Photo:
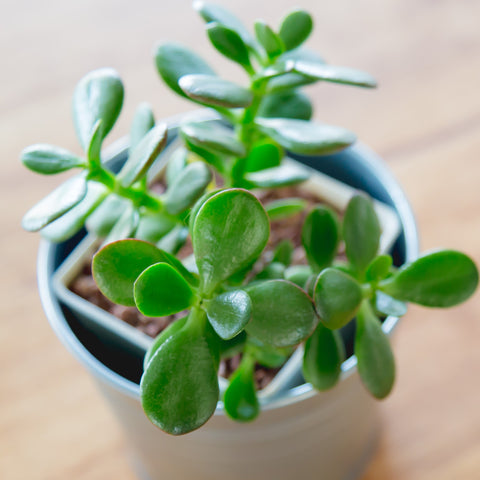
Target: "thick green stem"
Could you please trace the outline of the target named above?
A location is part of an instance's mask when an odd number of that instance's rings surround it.
[[[142,188],[139,190],[132,188],[124,187],[114,175],[100,166],[99,168],[90,171],[86,179],[96,181],[107,187],[111,192],[129,200],[138,208],[143,207],[155,212],[159,212],[163,211],[163,203],[159,198],[153,195]]]

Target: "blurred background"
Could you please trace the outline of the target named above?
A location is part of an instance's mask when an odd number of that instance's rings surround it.
[[[3,0],[0,21],[1,94],[0,99],[1,198],[2,210],[2,273],[0,339],[0,479],[135,479],[127,461],[124,440],[110,412],[106,408],[86,373],[57,341],[43,314],[36,289],[35,262],[39,236],[21,231],[20,220],[26,210],[59,183],[59,178],[40,177],[22,167],[18,159],[23,146],[46,141],[80,154],[71,119],[71,96],[76,83],[86,72],[106,65],[117,69],[124,82],[126,94],[122,117],[107,139],[107,144],[127,133],[135,107],[144,100],[151,102],[157,119],[192,109],[192,105],[169,91],[160,81],[153,63],[153,47],[162,40],[174,40],[194,48],[228,78],[240,81],[244,72],[212,50],[204,33],[204,24],[186,0],[164,1],[84,0],[80,2]],[[480,264],[480,28],[480,2],[468,0],[337,0],[333,2],[277,0],[273,2],[253,0],[218,0],[250,25],[259,17],[275,28],[285,12],[297,6],[311,11],[317,27],[306,45],[322,53],[328,62],[366,70],[379,80],[379,89],[371,91],[324,84],[306,89],[315,102],[315,119],[347,127],[384,158],[406,190],[418,218],[423,250],[446,246],[466,251]],[[463,306],[443,312],[411,308],[393,341],[398,363],[398,379],[393,395],[379,405],[383,427],[379,449],[362,480],[468,480],[480,477],[480,348],[480,299],[478,294]]]

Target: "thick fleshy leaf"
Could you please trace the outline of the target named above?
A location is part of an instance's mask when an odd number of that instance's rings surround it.
[[[87,192],[87,185],[84,175],[78,175],[66,181],[45,197],[27,212],[23,218],[22,223],[22,227],[28,231],[37,231],[43,228],[67,212],[81,201],[85,196]]]
[[[341,372],[341,365],[345,357],[345,352],[342,340],[338,332],[325,327],[322,323],[319,323],[313,334],[306,340],[303,362],[303,376],[307,382],[311,383],[314,388],[321,391],[330,389],[338,382]]]
[[[226,413],[230,417],[235,420],[244,422],[251,421],[257,417],[260,411],[259,403],[256,394],[254,375],[254,368],[255,364],[253,358],[247,357],[242,360],[239,367],[232,375],[230,379],[230,383],[224,394],[223,400]]]
[[[115,194],[110,194],[94,212],[86,219],[86,226],[87,230],[96,234],[101,237],[107,236],[121,216],[125,210],[129,205],[129,201]]]
[[[69,239],[83,228],[90,215],[103,205],[103,202],[108,193],[107,189],[101,184],[94,182],[87,182],[87,192],[84,198],[75,206],[56,220],[51,223],[41,230],[41,235],[50,241],[57,243],[65,241]]]
[[[169,159],[166,167],[165,178],[167,185],[169,186],[173,183],[175,179],[180,173],[188,164],[188,149],[181,147],[174,151]]]
[[[207,3],[202,1],[195,1],[193,7],[202,17],[207,23],[215,22],[228,28],[236,32],[246,44],[252,47],[254,46],[255,42],[249,31],[235,15],[225,8],[219,5]]]
[[[255,359],[257,364],[270,368],[280,368],[288,359],[294,351],[295,347],[287,347],[279,348],[264,344],[251,336],[248,340],[248,350]]]
[[[156,51],[155,58],[157,69],[162,78],[169,87],[177,93],[185,97],[186,96],[178,84],[180,78],[186,75],[193,74],[199,74],[216,75],[212,69],[203,59],[193,52],[185,47],[175,43],[167,43],[159,46]]]
[[[356,139],[355,135],[351,132],[343,128],[329,125],[323,125],[303,120],[275,118],[257,118],[256,123],[257,127],[265,134],[269,136],[283,147],[293,152],[308,155],[329,154],[344,149],[353,143]]]
[[[157,336],[145,354],[143,365],[145,371],[149,363],[152,358],[156,352],[163,343],[177,332],[183,328],[186,323],[188,316],[185,316],[174,321],[169,325]]]
[[[302,229],[302,243],[306,253],[308,261],[314,271],[318,273],[327,267],[331,265],[336,255],[340,237],[337,214],[329,208],[324,206],[317,206],[309,213],[304,222]]]
[[[190,210],[190,214],[188,219],[189,223],[189,230],[191,235],[193,236],[193,229],[196,218],[198,213],[200,209],[207,200],[222,190],[214,190],[210,191],[204,193],[197,201]]]
[[[98,119],[92,128],[90,139],[87,146],[86,152],[88,161],[90,166],[93,167],[100,165],[101,161],[101,150],[103,139],[102,134],[103,136],[102,121]]]
[[[283,279],[284,277],[285,266],[282,262],[275,261],[266,265],[266,267],[255,276],[255,280],[279,279]]]
[[[365,270],[378,253],[381,230],[379,221],[374,209],[371,199],[364,195],[356,194],[349,202],[346,209],[343,224],[343,232],[345,243],[346,254],[349,261],[360,275]]]
[[[173,215],[181,213],[194,204],[197,199],[202,195],[212,178],[212,174],[209,168],[202,162],[194,162],[183,169],[169,187],[163,199],[165,208],[167,212]]]
[[[136,109],[130,131],[130,151],[132,151],[140,142],[150,130],[154,127],[155,123],[153,112],[151,107],[147,102],[143,102]]]
[[[251,318],[251,304],[250,299],[247,293],[241,290],[233,290],[221,294],[213,298],[207,305],[206,313],[211,324],[216,333],[224,340],[228,340],[240,333]]]
[[[259,42],[265,50],[269,58],[272,59],[278,56],[283,52],[285,48],[281,39],[279,35],[274,32],[264,21],[259,20],[254,23],[254,28],[256,36]]]
[[[129,187],[145,176],[148,170],[156,159],[165,146],[167,141],[167,124],[161,124],[154,127],[147,133],[130,154],[128,159],[117,177],[124,187]]]
[[[291,91],[296,88],[304,86],[309,85],[318,81],[312,77],[310,77],[297,73],[293,73],[291,70],[293,70],[293,64],[291,64],[292,67],[288,73],[285,73],[281,75],[275,76],[268,81],[268,86],[267,90],[269,94]]]
[[[306,200],[299,198],[286,198],[272,201],[265,205],[265,209],[267,212],[271,221],[288,218],[302,211],[306,208],[307,204]]]
[[[374,78],[369,74],[365,72],[346,67],[335,66],[326,64],[312,63],[302,60],[295,61],[294,72],[319,80],[324,81],[355,86],[370,88],[375,88],[377,84]]]
[[[292,62],[300,61],[304,61],[309,63],[318,64],[325,64],[325,61],[322,56],[317,53],[316,51],[301,47],[291,50],[284,53],[279,57],[278,61],[283,62],[294,61]]]
[[[273,93],[265,96],[263,99],[258,112],[259,117],[270,118],[287,118],[305,120],[310,120],[313,112],[313,107],[308,97],[304,94],[298,91],[285,91],[287,92]]]
[[[231,155],[241,157],[245,155],[245,146],[233,135],[232,131],[213,122],[202,122],[200,123],[192,123],[182,126],[181,131],[182,136],[190,142],[197,146],[218,154]]]
[[[207,25],[207,33],[210,40],[214,47],[222,54],[226,57],[248,68],[251,68],[248,48],[240,36],[233,30],[218,23],[214,22]]]
[[[466,255],[460,252],[452,250],[441,250],[423,256],[411,263],[402,267],[392,276],[380,283],[379,288],[387,294],[401,301],[411,302],[430,307],[451,307],[464,301],[472,295],[478,284],[478,271],[473,261]]]
[[[284,154],[283,149],[276,144],[268,140],[263,140],[253,145],[245,161],[244,167],[246,172],[253,172],[265,169],[279,166]]]
[[[272,262],[278,262],[282,264],[287,267],[291,264],[292,258],[294,251],[294,245],[292,241],[288,239],[284,239],[275,248],[273,256]]]
[[[377,282],[385,278],[390,272],[392,265],[393,261],[391,255],[378,255],[369,265],[366,270],[365,277],[368,282]]]
[[[142,215],[140,219],[139,224],[135,233],[135,237],[141,240],[144,240],[155,244],[168,233],[177,225],[175,221],[161,213],[149,213],[147,212]]]
[[[306,40],[310,34],[313,28],[313,21],[311,16],[306,11],[298,9],[291,12],[283,19],[279,30],[279,34],[287,50],[291,50],[296,48]]]
[[[140,385],[142,405],[144,410],[150,421],[165,432],[175,435],[185,434],[198,428],[206,422],[213,414],[217,404],[219,393],[217,374],[214,360],[205,337],[190,329],[183,328],[161,344],[150,361],[142,377]]]
[[[310,173],[305,169],[295,165],[289,164],[266,169],[246,174],[245,178],[253,187],[262,188],[269,188],[293,185],[306,181],[310,177]]]
[[[45,144],[35,144],[24,149],[21,154],[21,161],[26,167],[35,172],[43,174],[55,174],[66,171],[72,168],[86,166],[85,160],[77,156],[65,149],[56,146]]]
[[[183,76],[179,81],[179,85],[187,96],[192,99],[208,105],[211,105],[230,108],[243,108],[247,107],[252,103],[253,95],[249,90],[234,83],[216,76],[199,74]]]
[[[188,228],[182,225],[177,225],[157,242],[157,247],[171,254],[175,254],[184,246],[188,236]]]
[[[354,347],[354,351],[357,358],[357,365],[359,374],[363,383],[374,397],[381,399],[387,396],[390,392],[393,386],[395,378],[395,364],[388,337],[384,334],[380,321],[373,313],[367,301],[365,301],[358,313]]]
[[[203,203],[196,216],[193,227],[193,245],[196,261],[200,274],[203,291],[209,293],[221,282],[250,263],[259,256],[268,241],[269,233],[269,223],[267,214],[255,196],[245,190],[239,189],[232,189],[218,192]]]
[[[289,281],[297,285],[301,288],[304,288],[308,279],[312,276],[312,272],[310,267],[306,265],[293,265],[285,270],[284,274],[284,278]]]
[[[269,280],[263,282],[259,282],[245,288],[250,297],[252,304],[252,317],[246,328],[246,332],[266,344],[281,347],[296,345],[310,335],[317,324],[317,319],[311,299],[301,288],[290,282],[283,280]]]
[[[378,290],[375,295],[375,306],[376,310],[382,314],[387,315],[391,315],[397,317],[401,317],[407,313],[407,305],[403,302],[395,299],[384,293]]]
[[[316,308],[321,320],[325,326],[331,329],[337,329],[342,327],[352,320],[360,307],[363,299],[363,294],[360,284],[353,278],[345,273],[332,268],[327,268],[320,273],[315,284],[314,291],[314,298]]]
[[[192,282],[192,274],[185,269],[176,258],[159,249],[153,245],[144,241],[133,239],[128,239],[108,244],[97,252],[93,259],[92,266],[93,276],[98,286],[104,295],[115,303],[134,307],[134,284],[139,275],[150,266],[160,262],[169,263],[189,281]]]
[[[134,293],[135,303],[140,312],[147,316],[158,317],[174,314],[184,310],[190,307],[194,299],[194,293],[182,275],[173,267],[166,263],[157,263],[144,270],[136,280],[134,284]]]
[[[74,92],[73,101],[73,115],[77,136],[84,150],[88,149],[91,139],[93,128],[97,121],[101,120],[101,139],[105,138],[115,123],[122,108],[124,93],[123,85],[117,72],[110,68],[104,68],[91,72],[81,79]]]
[[[113,227],[108,234],[104,241],[104,244],[111,243],[120,240],[126,239],[134,236],[139,223],[140,217],[138,211],[133,205],[129,205],[123,212],[119,219],[115,223]]]

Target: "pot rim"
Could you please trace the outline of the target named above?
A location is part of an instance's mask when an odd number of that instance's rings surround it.
[[[58,300],[54,296],[51,281],[53,270],[53,261],[56,245],[42,239],[40,243],[37,260],[37,280],[42,305],[51,327],[67,349],[89,370],[97,377],[130,397],[140,400],[140,389],[139,385],[125,378],[108,368],[93,355],[86,348],[77,338],[65,319]],[[419,256],[419,241],[416,223],[410,204],[401,187],[387,166],[380,157],[366,146],[358,142],[350,148],[351,152],[360,156],[366,169],[384,185],[388,185],[388,193],[393,203],[399,218],[405,240],[405,261],[410,262]],[[307,399],[319,393],[309,383],[304,383],[285,392],[280,396],[262,404],[262,409],[274,409]],[[342,381],[356,371],[357,358],[353,354],[342,363]],[[388,316],[381,327],[387,335],[391,335],[399,321],[398,317]],[[112,155],[125,148],[126,140],[120,140],[111,145],[108,153]],[[164,121],[174,126],[185,120],[185,115],[178,115]],[[224,414],[223,403],[219,400],[215,414]],[[204,111],[201,118],[208,119],[219,118]],[[195,116],[198,120],[198,110]]]

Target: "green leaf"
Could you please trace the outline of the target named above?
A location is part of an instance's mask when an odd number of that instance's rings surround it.
[[[310,173],[304,168],[291,164],[287,164],[276,167],[264,169],[263,170],[246,174],[245,178],[253,187],[262,188],[269,188],[293,185],[306,181],[310,177]]]
[[[221,358],[230,358],[244,351],[247,336],[245,330],[236,335],[236,336],[229,340],[224,340],[220,339],[219,345]]]
[[[93,276],[101,292],[113,302],[128,306],[134,306],[134,283],[141,273],[149,267],[160,262],[169,263],[189,281],[193,284],[196,280],[181,264],[179,260],[149,243],[134,239],[127,239],[108,244],[98,251],[93,258],[92,267]]]
[[[283,149],[276,144],[268,140],[262,140],[254,144],[245,161],[245,172],[253,172],[265,169],[279,166],[283,157]]]
[[[195,140],[191,141],[188,137],[184,136],[183,137],[185,144],[189,151],[198,156],[202,160],[214,167],[221,175],[226,175],[228,164],[223,157],[224,155],[220,153],[212,153],[212,151],[206,149],[195,144]]]
[[[311,64],[325,64],[325,59],[315,51],[303,47],[291,50],[284,53],[279,57],[278,62],[286,62],[291,61],[295,62],[298,61],[303,61],[307,62]]]
[[[366,270],[365,277],[368,282],[377,282],[389,275],[392,264],[392,257],[389,255],[380,255],[373,260],[369,265]]]
[[[24,149],[21,154],[21,161],[26,167],[35,172],[48,175],[60,173],[76,167],[86,167],[85,160],[60,147],[46,144],[35,144]]]
[[[105,138],[115,123],[122,108],[124,93],[123,85],[120,78],[115,70],[108,68],[104,68],[91,72],[81,79],[74,92],[73,101],[73,113],[76,132],[81,145],[86,152],[88,148],[91,140],[93,129],[97,121],[101,120],[101,139]]]
[[[302,244],[305,250],[308,261],[313,271],[317,273],[331,265],[336,255],[340,239],[340,235],[337,216],[334,211],[327,207],[323,206],[317,206],[310,212],[306,218],[302,228]]]
[[[85,178],[82,174],[69,179],[58,187],[29,210],[22,219],[22,227],[28,231],[37,231],[43,228],[67,212],[80,202],[85,196],[87,192],[87,186]]]
[[[354,347],[354,351],[357,358],[359,374],[363,383],[374,397],[381,399],[387,396],[390,392],[393,386],[395,378],[395,364],[388,338],[383,331],[380,322],[373,313],[367,301],[365,301],[358,313]]]
[[[215,22],[228,28],[236,32],[248,46],[255,47],[255,41],[249,31],[237,17],[228,10],[218,5],[202,2],[204,1],[195,1],[193,4],[193,8],[198,12],[207,23]]]
[[[101,161],[101,150],[103,139],[102,121],[97,119],[97,122],[93,125],[90,138],[88,142],[86,151],[89,164],[92,167],[100,165]]]
[[[186,97],[178,83],[180,78],[186,75],[193,74],[201,74],[214,75],[215,73],[212,69],[203,59],[193,52],[181,45],[173,43],[168,43],[159,46],[156,51],[155,58],[157,68],[160,75],[167,85],[173,90],[180,95]]]
[[[317,279],[314,290],[314,296],[316,308],[321,320],[325,326],[331,329],[337,329],[342,327],[352,320],[360,307],[363,299],[363,294],[360,284],[353,278],[342,272],[332,268],[327,268],[321,272]]]
[[[256,394],[254,375],[254,360],[248,356],[244,356],[240,365],[236,371],[231,376],[229,385],[224,394],[223,402],[224,402],[225,411],[229,417],[237,421],[246,422],[254,420],[260,412],[260,408]]]
[[[222,190],[214,190],[206,192],[199,198],[190,211],[190,214],[188,219],[189,223],[189,230],[192,237],[193,235],[193,229],[194,225],[198,212],[205,202],[210,198]]]
[[[213,152],[219,154],[241,157],[245,155],[245,146],[233,135],[232,131],[219,125],[215,122],[202,122],[200,123],[192,123],[181,126],[181,135],[190,142],[199,147]]]
[[[293,90],[265,95],[258,111],[258,116],[266,118],[287,118],[305,120],[310,120],[313,112],[313,107],[308,97],[304,94],[298,91]]]
[[[460,252],[452,250],[442,250],[423,256],[411,263],[403,266],[393,275],[379,284],[379,288],[387,294],[401,301],[411,302],[430,307],[448,307],[456,305],[468,299],[474,292],[478,284],[478,271],[473,261],[466,255]]]
[[[133,205],[129,205],[123,212],[119,219],[116,222],[106,238],[105,237],[104,244],[105,244],[132,237],[134,236],[140,220],[139,213],[137,209]]]
[[[302,372],[304,377],[307,382],[311,383],[314,388],[321,391],[330,389],[338,382],[341,372],[341,365],[345,358],[345,352],[342,340],[338,332],[329,329],[319,323],[315,331],[306,341]]]
[[[256,124],[259,130],[270,137],[286,149],[296,153],[308,155],[330,154],[336,152],[345,148],[352,144],[356,139],[355,135],[351,132],[340,127],[319,124],[303,120],[275,118],[256,118]]]
[[[311,334],[317,324],[317,318],[310,297],[299,287],[285,280],[269,280],[250,285],[245,288],[252,302],[252,317],[246,328],[247,333],[258,339],[265,344],[280,347],[291,346],[299,343]]]
[[[267,90],[269,94],[280,93],[287,91],[291,91],[296,88],[308,85],[316,82],[317,80],[311,77],[297,73],[293,73],[290,71],[281,75],[275,76],[268,81],[268,86]],[[293,64],[291,64],[291,65],[293,69]]]
[[[170,157],[166,167],[165,177],[167,185],[169,186],[173,183],[175,179],[180,173],[188,164],[188,150],[182,147],[175,150]]]
[[[129,205],[129,201],[115,194],[110,194],[92,214],[86,219],[86,227],[88,231],[96,234],[101,237],[107,236],[121,216],[125,210]]]
[[[254,28],[256,36],[259,42],[265,50],[269,58],[272,59],[278,56],[283,52],[285,48],[281,39],[264,21],[259,20],[254,23]]]
[[[387,315],[391,315],[397,317],[401,317],[407,313],[407,305],[403,302],[396,300],[388,295],[378,290],[375,295],[375,306],[376,310],[382,314]]]
[[[311,16],[306,11],[298,9],[291,12],[283,19],[279,30],[279,34],[287,50],[291,50],[294,49],[300,45],[308,38],[313,28],[313,21]]]
[[[369,74],[365,72],[346,67],[335,66],[326,64],[312,63],[302,60],[295,61],[294,72],[313,78],[317,80],[368,88],[375,88],[377,84],[374,78]]]
[[[241,290],[233,290],[218,295],[208,302],[206,311],[208,319],[215,331],[222,339],[227,340],[232,338],[242,331],[249,320],[251,316],[251,303],[248,294]]]
[[[261,271],[255,276],[255,280],[260,280],[260,279],[264,280],[269,279],[283,279],[284,277],[285,265],[279,262],[275,261],[270,263]]]
[[[176,254],[184,245],[187,239],[188,235],[188,228],[182,225],[178,225],[160,239],[157,243],[157,247],[163,250],[172,254]]]
[[[201,279],[203,292],[209,293],[221,282],[250,263],[259,256],[268,241],[269,233],[269,223],[267,215],[262,206],[255,196],[245,190],[239,189],[232,189],[218,192],[203,203],[196,216],[193,228],[193,245],[195,256]]]
[[[94,182],[87,182],[87,192],[84,198],[75,206],[56,220],[51,223],[41,230],[42,237],[52,242],[59,243],[67,240],[80,231],[91,214],[96,212],[97,207],[101,206],[104,199],[108,194],[107,189],[101,184]]]
[[[156,317],[166,316],[177,313],[190,307],[194,299],[194,294],[190,287],[184,278],[177,270],[167,263],[157,263],[144,270],[136,280],[134,284],[134,293],[135,303],[140,312],[147,316]]]
[[[148,349],[145,355],[143,365],[145,371],[149,363],[152,358],[161,345],[168,339],[183,328],[186,323],[188,316],[185,316],[174,321],[169,325],[156,337],[154,341]]]
[[[145,412],[152,423],[166,432],[175,435],[185,434],[198,428],[206,422],[213,414],[217,404],[219,393],[217,374],[214,360],[205,337],[190,329],[183,328],[162,343],[150,361],[146,370],[142,377],[140,385],[142,405]]]
[[[195,162],[190,164],[180,172],[173,183],[169,187],[163,199],[165,208],[167,212],[173,215],[179,214],[194,204],[197,199],[202,195],[212,178],[212,174],[209,168],[202,162]]]
[[[247,68],[251,68],[248,48],[238,33],[231,29],[215,22],[207,24],[207,34],[213,46],[222,54],[226,57],[238,63]]]
[[[306,283],[312,274],[310,267],[306,265],[293,265],[285,270],[284,275],[285,280],[287,280],[297,285],[301,288],[305,287]]]
[[[234,83],[216,76],[200,74],[194,74],[185,76],[180,78],[179,83],[180,87],[189,98],[200,102],[209,105],[231,108],[243,108],[247,107],[252,103],[253,95],[249,90]]]
[[[129,187],[145,176],[151,166],[165,146],[167,141],[167,124],[160,124],[150,130],[137,145],[130,154],[128,159],[117,177],[125,188]]]
[[[130,131],[130,151],[136,148],[140,142],[150,130],[154,127],[155,123],[153,112],[151,107],[147,102],[143,102],[136,109]]]
[[[343,224],[343,233],[347,258],[358,273],[362,274],[377,254],[379,247],[381,228],[376,214],[371,199],[362,194],[357,194],[352,197],[347,206],[345,213]]]
[[[155,244],[175,227],[176,223],[170,218],[161,213],[145,212],[141,217],[135,235],[136,239],[144,240]]]
[[[291,264],[292,258],[294,251],[294,245],[291,240],[285,239],[280,242],[275,248],[273,256],[272,262],[278,262],[282,264],[287,267]]]
[[[274,200],[265,205],[265,209],[268,214],[271,221],[273,221],[288,218],[297,214],[301,212],[306,208],[307,204],[306,200],[299,198],[283,198],[285,199]]]
[[[279,348],[266,345],[254,338],[248,338],[248,351],[255,359],[257,363],[268,368],[279,368],[287,361],[289,357],[294,351],[294,347],[289,347]]]

